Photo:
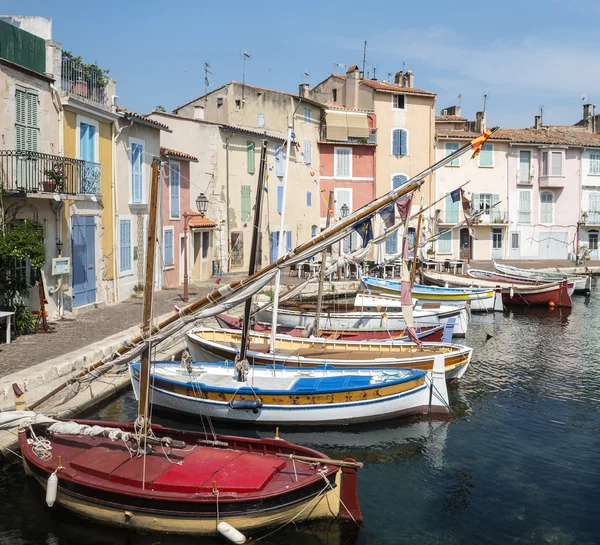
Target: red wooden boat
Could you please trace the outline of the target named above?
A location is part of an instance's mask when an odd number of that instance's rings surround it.
[[[392,338],[397,341],[401,341],[412,342],[408,335],[404,335],[404,330],[400,330],[394,331],[383,328],[377,329],[355,329],[339,331],[321,330],[321,337],[339,340],[388,340]],[[444,325],[437,325],[435,326],[416,328],[417,337],[424,342],[441,342],[444,331]],[[214,316],[220,327],[231,329],[242,329],[243,319],[222,314]],[[303,328],[295,328],[279,326],[277,328],[278,333],[290,335],[294,337],[301,337],[303,332]],[[259,332],[270,333],[271,329],[271,325],[258,322],[254,325],[253,330]]]
[[[349,459],[337,466],[323,454],[311,449],[297,446],[280,439],[258,439],[229,436],[216,436],[151,426],[158,444],[147,456],[135,456],[123,440],[113,441],[109,438],[45,433],[46,426],[34,425],[35,435],[29,427],[19,430],[19,441],[26,469],[46,488],[49,477],[55,473],[58,478],[57,502],[77,514],[100,522],[125,528],[184,534],[215,534],[218,522],[226,522],[241,532],[280,525],[291,520],[302,521],[335,517],[362,520],[357,497],[357,464]],[[45,460],[36,453],[37,438],[49,441],[51,456]],[[92,421],[75,421],[90,426],[114,427],[115,423]],[[119,427],[134,436],[134,424]]]

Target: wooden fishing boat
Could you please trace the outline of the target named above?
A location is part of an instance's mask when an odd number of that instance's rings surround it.
[[[475,278],[504,283],[521,285],[538,286],[549,283],[547,280],[536,280],[523,278],[493,271],[467,268],[467,275]],[[575,282],[571,279],[567,279],[567,284],[569,296],[572,296],[575,290]]]
[[[406,329],[407,325],[402,312],[361,311],[339,312],[326,312],[321,315],[321,329],[339,331],[363,329],[367,330],[402,331]],[[463,307],[440,305],[432,303],[415,307],[413,314],[415,327],[438,325],[445,325],[450,318],[456,318],[454,336],[465,336],[469,323],[467,310]],[[277,317],[277,323],[279,327],[304,329],[314,323],[317,313],[303,310],[292,310],[285,308],[280,308]],[[268,309],[262,309],[256,315],[257,322],[272,323],[272,311]]]
[[[503,305],[554,306],[571,308],[572,304],[568,291],[568,281],[547,283],[537,286],[531,286],[515,283],[506,283],[476,278],[466,275],[456,275],[427,271],[423,271],[423,276],[427,282],[436,285],[488,287],[499,286],[502,290]]]
[[[421,303],[436,303],[448,305],[457,305],[462,306],[469,302],[472,311],[481,312],[486,312],[493,311],[495,292],[491,289],[467,288],[450,288],[415,284],[411,290],[413,296]],[[380,294],[397,296],[398,304],[393,304],[394,299],[390,299],[390,306],[396,307],[400,307],[401,282],[397,280],[384,279],[362,276],[361,280],[368,290],[372,290]],[[355,301],[355,306],[359,306],[357,301]],[[386,306],[384,305],[370,305],[373,306]]]
[[[410,339],[404,330],[394,331],[386,329],[349,329],[341,331],[326,330],[320,329],[321,337],[326,339],[368,341],[373,340],[388,340],[392,338],[397,341],[404,342],[410,342]],[[417,337],[424,342],[438,342],[442,340],[445,329],[448,325],[427,326],[416,328]],[[219,325],[224,328],[237,330],[242,328],[243,319],[222,314],[218,314],[215,318]],[[278,327],[278,332],[295,337],[303,337],[304,330],[300,328],[290,328]],[[253,327],[254,331],[265,333],[271,333],[271,324],[256,322]]]
[[[589,293],[591,285],[591,275],[569,275],[559,272],[554,272],[546,270],[530,269],[523,269],[512,266],[501,264],[494,261],[494,266],[497,271],[515,277],[526,279],[553,282],[562,281],[567,276],[570,282],[574,282],[574,291],[577,293]]]
[[[444,374],[444,356],[436,355],[432,372],[411,369],[365,368],[338,369],[325,366],[308,369],[278,366],[251,367],[243,382],[238,381],[236,365],[232,362],[198,363],[183,366],[178,362],[154,362],[152,372],[152,405],[172,411],[224,420],[259,424],[328,426],[370,422],[403,416],[431,414],[447,414],[449,405]],[[129,370],[136,398],[139,387],[139,363],[131,363]]]
[[[449,343],[425,343],[420,350],[414,343],[388,341],[384,342],[370,342],[327,340],[319,338],[302,339],[280,334],[275,336],[275,352],[269,353],[271,335],[256,332],[248,334],[249,343],[247,351],[247,358],[250,365],[279,365],[295,367],[312,368],[325,365],[340,368],[373,367],[408,368],[432,370],[435,355],[443,354],[446,375],[446,379],[458,379],[463,375],[469,365],[473,349],[462,345]],[[195,328],[187,334],[187,345],[193,361],[204,362],[234,361],[239,352],[241,332],[233,330],[206,328]]]
[[[215,534],[218,523],[226,522],[241,532],[282,524],[297,516],[296,520],[310,520],[335,516],[361,519],[356,493],[356,468],[352,466],[341,468],[327,463],[327,456],[311,449],[296,446],[283,440],[242,438],[168,429],[153,425],[152,430],[158,446],[145,456],[132,456],[130,446],[121,440],[114,441],[107,437],[44,432],[43,427],[36,426],[20,429],[19,441],[27,471],[46,489],[50,475],[58,477],[57,502],[70,511],[99,522],[128,529],[183,534]],[[76,420],[76,424],[114,429],[114,423]],[[38,456],[40,440],[49,441],[51,449],[47,458]],[[133,424],[119,426],[134,439],[138,436]],[[314,467],[293,457],[316,459]]]

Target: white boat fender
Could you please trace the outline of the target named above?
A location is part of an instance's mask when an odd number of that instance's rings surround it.
[[[232,400],[229,404],[232,409],[245,410],[250,410],[257,411],[261,408],[263,404],[261,400],[257,399],[251,400]]]
[[[512,299],[514,296],[514,290],[512,286],[510,289],[510,298]]]
[[[56,500],[57,494],[58,482],[58,478],[55,472],[50,475],[47,481],[46,492],[46,502],[48,507],[52,507]]]
[[[226,522],[221,522],[217,525],[217,529],[219,533],[232,542],[236,544],[242,544],[246,542],[246,537],[240,532],[228,523]]]

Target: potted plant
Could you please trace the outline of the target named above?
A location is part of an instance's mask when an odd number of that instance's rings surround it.
[[[427,252],[427,256],[429,259],[433,259],[435,256],[435,251],[433,247],[434,246],[432,246],[428,248],[426,254]]]
[[[18,334],[23,335],[30,334],[35,332],[36,318],[27,306],[23,304],[16,304],[15,307],[15,327]]]
[[[51,169],[44,170],[44,175],[46,176],[46,180],[41,182],[42,188],[41,190],[45,192],[55,192],[60,193],[64,192],[64,186],[67,179],[67,176],[64,169],[64,165],[60,163],[54,163]]]

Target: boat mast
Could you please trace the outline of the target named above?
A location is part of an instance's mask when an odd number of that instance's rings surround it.
[[[320,316],[322,305],[323,286],[325,277],[327,253],[327,248],[325,248],[322,253],[321,258],[321,265],[319,277],[318,292],[315,319],[314,325],[317,337],[319,335],[319,328]],[[334,200],[334,192],[330,190],[329,195],[327,209],[326,230],[330,225],[332,212],[332,208]]]
[[[292,125],[294,110],[293,97],[292,100],[292,111],[288,126],[288,131],[286,149],[285,166],[283,180],[283,189],[281,211],[279,235],[277,253],[277,259],[281,258],[284,254],[284,236],[285,216],[286,204],[287,186],[289,163],[292,134]],[[272,319],[270,345],[270,353],[274,352],[275,348],[275,336],[277,332],[277,317],[278,311],[281,270],[278,270],[275,277],[274,294],[274,299],[272,313]]]
[[[414,287],[416,274],[417,264],[417,260],[418,258],[417,253],[419,246],[419,241],[421,228],[423,207],[424,207],[424,198],[425,197],[421,196],[421,201],[419,213],[415,238],[415,242],[413,248],[413,264],[411,278],[411,288]]]
[[[143,304],[142,336],[145,340],[151,333],[150,329],[152,313],[154,269],[158,199],[160,159],[154,156],[152,164],[152,174],[150,196],[149,223],[147,237],[146,271]],[[146,437],[149,427],[149,397],[150,375],[150,342],[147,342],[141,355],[138,415],[142,421],[142,435]]]
[[[262,202],[262,196],[264,189],[264,179],[266,163],[267,141],[263,139],[262,143],[260,163],[255,204],[255,212],[253,222],[252,240],[251,245],[248,276],[254,275],[256,267],[256,262],[258,251],[258,243],[261,235],[260,230],[260,226]],[[242,336],[239,357],[240,362],[246,359],[249,327],[252,303],[252,299],[250,296],[245,303]],[[240,368],[238,371],[238,381],[243,381],[243,374]]]

